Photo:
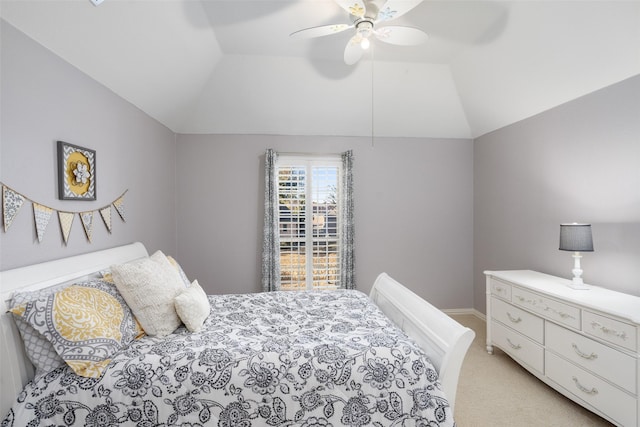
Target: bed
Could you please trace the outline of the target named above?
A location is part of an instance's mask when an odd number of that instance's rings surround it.
[[[1,272],[0,281],[4,309],[0,319],[0,380],[1,400],[0,412],[5,426],[44,425],[168,425],[271,426],[403,425],[455,426],[453,416],[458,378],[462,363],[474,334],[384,273],[378,276],[368,296],[356,290],[260,293],[240,295],[207,295],[209,314],[200,331],[190,331],[184,325],[165,337],[147,335],[132,340],[111,355],[101,374],[88,378],[77,374],[67,364],[36,376],[13,315],[7,312],[15,292],[36,292],[63,284],[88,283],[89,287],[105,286],[103,273],[115,264],[124,264],[150,258],[142,243],[128,245]]]

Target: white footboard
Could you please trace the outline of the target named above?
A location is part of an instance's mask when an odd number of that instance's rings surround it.
[[[416,341],[427,354],[439,372],[440,381],[449,401],[453,413],[459,375],[465,355],[476,334],[470,329],[463,326],[383,272],[377,278],[370,293],[370,297],[382,311],[408,335]]]

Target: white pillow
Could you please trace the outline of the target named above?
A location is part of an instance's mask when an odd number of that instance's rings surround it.
[[[194,280],[190,286],[174,298],[175,308],[180,318],[190,332],[196,332],[201,330],[203,324],[209,315],[210,311],[210,306],[208,298],[204,290],[202,289],[197,280]]]
[[[174,299],[185,287],[179,274],[161,251],[157,251],[150,257],[123,264],[111,266],[112,277],[116,286],[138,320],[147,335],[163,337],[171,333],[180,326],[181,322],[174,308]]]

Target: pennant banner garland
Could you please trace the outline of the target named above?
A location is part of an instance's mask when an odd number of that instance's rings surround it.
[[[12,190],[7,187],[3,186],[3,213],[4,229],[6,233],[13,220],[24,203],[25,197],[18,193]]]
[[[111,233],[112,226],[111,223],[111,205],[99,210],[100,214],[109,233]]]
[[[36,227],[38,242],[41,243],[47,226],[52,215],[53,209],[37,203],[33,202],[34,218]]]
[[[75,215],[72,213],[59,211],[58,214],[61,230],[65,244],[67,244],[70,232]]]
[[[123,199],[124,193],[123,196],[113,202],[113,205],[123,221],[126,221],[124,210],[124,203]]]
[[[88,240],[91,242],[91,237],[93,221],[93,212],[89,211],[87,212],[82,212],[79,214],[82,221],[83,226]]]
[[[45,232],[54,211],[56,212],[59,220],[62,236],[65,244],[67,244],[76,213],[80,218],[88,241],[91,242],[94,212],[98,211],[109,233],[112,233],[111,206],[115,208],[122,220],[126,222],[124,211],[124,197],[128,190],[110,204],[104,207],[92,211],[72,212],[58,211],[34,201],[28,198],[3,184],[2,185],[2,196],[3,218],[4,230],[6,233],[25,201],[30,201],[33,206],[33,212],[38,242],[41,243]]]

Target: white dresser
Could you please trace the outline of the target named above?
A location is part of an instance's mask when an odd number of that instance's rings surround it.
[[[640,427],[640,355],[640,298],[594,286],[588,290],[575,290],[567,287],[569,280],[528,270],[486,271],[487,323],[487,351],[492,354],[493,346],[497,346],[537,377],[564,395],[619,426]]]

